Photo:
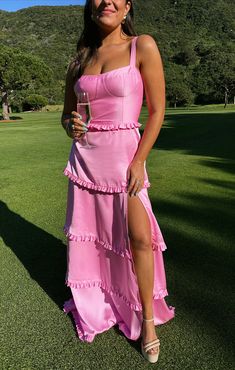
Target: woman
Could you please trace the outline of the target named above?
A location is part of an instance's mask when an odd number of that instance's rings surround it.
[[[67,212],[64,230],[68,239],[66,285],[71,288],[72,298],[64,303],[64,312],[71,312],[75,321],[78,335],[82,341],[92,342],[96,334],[103,332],[116,324],[129,339],[136,340],[142,335],[141,349],[143,355],[149,362],[157,362],[160,342],[155,331],[155,325],[164,323],[174,317],[174,307],[168,307],[164,299],[167,294],[163,257],[162,252],[167,248],[156,219],[153,213],[147,190],[150,185],[145,166],[147,156],[156,140],[163,122],[165,105],[165,90],[163,69],[159,50],[153,38],[148,35],[136,36],[132,26],[133,12],[133,1],[121,0],[86,0],[84,12],[84,29],[78,44],[77,59],[70,64],[67,74],[62,124],[67,133],[73,140],[69,160],[64,172],[69,179]],[[92,118],[87,127],[76,110],[76,92],[89,92]],[[145,90],[149,115],[142,138],[140,137],[138,120]],[[87,141],[94,147],[86,148],[82,140],[86,131]]]

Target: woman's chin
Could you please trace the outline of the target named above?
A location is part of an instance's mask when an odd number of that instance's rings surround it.
[[[118,24],[117,24],[110,20],[105,17],[103,17],[99,19],[98,25],[101,29],[108,30],[112,30],[118,27]]]

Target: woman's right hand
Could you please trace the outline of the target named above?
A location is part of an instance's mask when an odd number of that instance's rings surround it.
[[[71,113],[71,117],[69,120],[66,126],[66,132],[68,136],[74,139],[77,139],[81,137],[85,134],[88,130],[85,123],[81,120],[82,117],[78,112],[74,111]]]

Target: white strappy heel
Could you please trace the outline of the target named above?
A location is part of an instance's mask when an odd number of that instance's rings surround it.
[[[160,350],[159,345],[160,347],[160,342],[159,338],[153,340],[153,341],[143,344],[143,339],[142,337],[141,344],[141,350],[142,354],[146,360],[147,360],[151,363],[156,363],[158,360]],[[158,350],[156,354],[149,354],[147,351],[154,348],[158,348],[156,349]],[[148,320],[143,318],[144,321],[154,321],[154,318]]]

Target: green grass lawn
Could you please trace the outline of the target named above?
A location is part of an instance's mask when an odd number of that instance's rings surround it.
[[[96,336],[92,344],[83,343],[77,338],[71,318],[62,312],[63,301],[70,297],[70,290],[63,285],[66,268],[66,244],[62,229],[65,217],[67,179],[62,173],[68,158],[71,142],[60,127],[60,112],[17,114],[18,120],[10,123],[0,123],[1,170],[0,197],[0,298],[1,319],[0,332],[0,369],[43,369],[95,369],[100,370],[157,368],[163,370],[179,369],[200,370],[233,369],[235,365],[233,354],[234,333],[232,329],[234,306],[232,283],[234,279],[234,240],[233,236],[234,186],[233,172],[235,160],[234,134],[235,120],[235,109],[191,109],[167,110],[164,123],[160,135],[148,157],[147,166],[151,186],[149,193],[154,211],[168,247],[164,254],[166,272],[169,295],[166,299],[169,304],[176,307],[176,318],[157,328],[161,343],[161,352],[158,363],[154,365],[148,364],[139,353],[139,342],[128,341],[116,327]],[[140,121],[144,122],[146,118],[145,108]]]

